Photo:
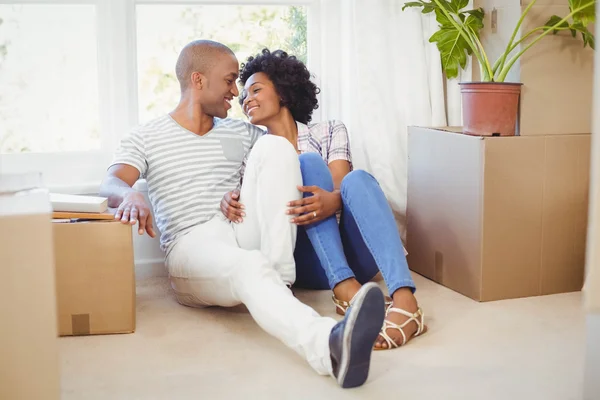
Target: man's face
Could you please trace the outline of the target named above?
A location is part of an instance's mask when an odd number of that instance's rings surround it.
[[[239,95],[238,89],[236,83],[238,77],[239,67],[239,63],[235,56],[228,54],[223,54],[219,56],[213,68],[206,75],[207,80],[206,85],[203,89],[203,94],[201,103],[203,111],[208,115],[220,118],[226,118],[228,110],[231,108],[231,102],[233,98]]]

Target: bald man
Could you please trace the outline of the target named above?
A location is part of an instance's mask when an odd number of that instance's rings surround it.
[[[102,184],[101,195],[108,197],[110,207],[118,207],[115,218],[126,224],[138,225],[138,233],[155,236],[150,209],[142,195],[131,188],[141,176],[147,180],[149,196],[154,212],[171,284],[177,299],[183,305],[194,307],[222,306],[229,307],[244,303],[259,326],[303,356],[318,374],[333,376],[342,388],[361,386],[367,380],[372,349],[384,319],[384,299],[381,290],[374,284],[365,285],[352,301],[352,306],[342,321],[319,316],[314,310],[298,301],[289,288],[295,279],[294,248],[297,226],[290,222],[286,213],[288,201],[302,197],[297,188],[302,182],[298,157],[292,145],[284,138],[264,134],[259,128],[241,121],[226,118],[232,99],[239,94],[236,84],[239,68],[238,60],[228,47],[214,41],[198,40],[185,46],[177,60],[176,73],[181,89],[181,100],[173,111],[133,130],[123,140]],[[224,194],[239,186],[243,168],[245,172],[241,192],[247,214],[242,224],[232,224],[221,214],[219,206]],[[274,182],[286,182],[276,187]]]

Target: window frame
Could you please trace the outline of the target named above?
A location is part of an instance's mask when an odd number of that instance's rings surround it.
[[[96,22],[97,34],[99,113],[101,137],[101,150],[66,152],[0,154],[0,173],[18,173],[34,171],[41,171],[44,183],[51,191],[67,193],[96,193],[114,152],[123,136],[139,123],[138,114],[138,95],[136,19],[136,6],[141,5],[291,5],[305,6],[307,10],[307,49],[308,67],[315,76],[317,85],[321,85],[318,79],[321,69],[319,63],[314,61],[319,59],[320,48],[319,44],[320,0],[0,0],[0,4],[41,5],[94,5],[96,9]],[[313,119],[320,120],[320,109],[316,109]]]

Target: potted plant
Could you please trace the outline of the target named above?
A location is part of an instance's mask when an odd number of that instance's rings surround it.
[[[510,136],[515,134],[519,100],[522,83],[511,83],[505,82],[507,75],[517,60],[529,49],[546,36],[563,31],[569,31],[573,37],[581,36],[584,47],[589,46],[595,49],[595,37],[587,27],[595,22],[595,0],[569,0],[569,13],[564,17],[552,16],[544,25],[531,30],[517,40],[517,35],[526,16],[537,0],[532,0],[523,12],[504,51],[495,62],[491,63],[480,40],[480,32],[483,27],[484,12],[482,8],[465,10],[470,0],[430,0],[405,2],[403,9],[414,7],[421,8],[424,14],[435,13],[439,28],[430,38],[429,42],[435,42],[440,53],[444,72],[448,78],[457,77],[459,70],[466,67],[468,56],[474,55],[478,62],[480,70],[481,82],[471,82],[461,83],[461,88],[463,115],[463,129],[465,133],[476,135],[495,135]]]

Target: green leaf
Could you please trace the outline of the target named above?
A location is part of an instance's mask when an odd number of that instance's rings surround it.
[[[437,8],[435,12],[436,16],[436,21],[440,24],[440,28],[448,27],[452,27],[453,29],[454,25],[452,23],[444,13],[441,9]]]
[[[477,8],[479,9],[468,10],[463,12],[469,14],[478,19],[482,21],[483,24],[484,15],[484,11],[483,8]]]
[[[420,1],[415,1],[413,2],[408,2],[404,3],[402,10],[403,12],[406,8],[413,7],[420,7],[424,6],[424,3]]]
[[[451,0],[449,4],[450,4],[450,9],[453,13],[458,14],[459,14],[461,9],[465,8],[468,4],[470,0]]]
[[[555,28],[561,28],[563,31],[568,29],[573,37],[576,37],[577,32],[581,33],[583,41],[585,48],[588,44],[592,49],[595,49],[595,39],[594,34],[590,32],[585,24],[580,20],[576,20],[571,24],[567,21],[561,22],[562,18],[558,16],[554,15],[546,22],[543,29],[548,30],[554,28],[552,33],[557,34],[560,30]]]
[[[402,8],[402,12],[403,11],[407,8],[412,7],[423,7],[422,12],[423,14],[427,14],[432,12],[437,8],[436,4],[432,2],[420,1],[414,1],[410,2],[406,2]]]
[[[448,78],[453,78],[458,76],[459,69],[465,68],[467,61],[467,55],[472,53],[470,46],[460,33],[446,18],[445,22],[442,26],[440,30],[436,32],[430,37],[429,41],[436,44],[441,56],[442,66]],[[438,21],[444,21],[445,16],[440,10],[436,10],[436,14]]]
[[[553,15],[544,25],[545,30],[549,29],[553,27],[559,23],[563,18]],[[563,22],[556,27],[558,28],[569,28],[569,24],[568,21]],[[560,31],[558,29],[554,29],[552,34],[556,34]]]
[[[569,0],[569,5],[571,12],[582,7],[586,6],[584,9],[578,12],[573,15],[573,19],[575,23],[580,22],[586,27],[595,21],[595,1],[585,0]]]
[[[436,6],[435,5],[430,3],[430,5],[425,5],[423,8],[422,12],[423,14],[427,14],[433,12],[436,8]]]
[[[468,15],[464,23],[465,26],[472,29],[477,35],[479,38],[479,32],[484,26],[483,21],[484,13],[482,8],[478,10],[471,10],[468,12],[466,12]]]
[[[581,26],[577,26],[575,29],[581,33],[583,38],[584,46],[585,48],[588,44],[592,49],[595,49],[595,38],[593,34],[586,28],[588,27]]]

